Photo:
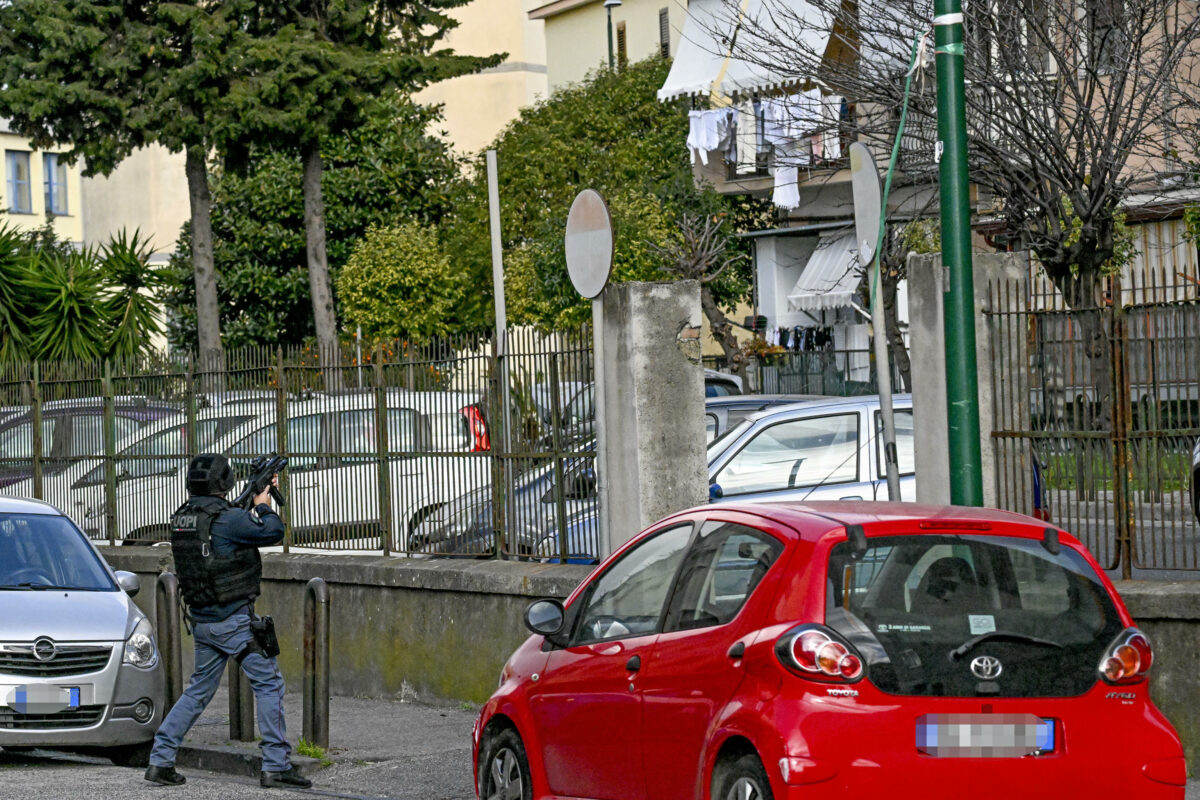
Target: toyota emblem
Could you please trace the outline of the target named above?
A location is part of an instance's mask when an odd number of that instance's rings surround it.
[[[56,645],[48,638],[44,637],[36,640],[33,646],[33,654],[38,661],[44,662],[53,660],[56,654]]]
[[[970,667],[972,673],[981,680],[993,680],[999,677],[1003,669],[1001,662],[997,658],[990,656],[979,656],[972,660]]]

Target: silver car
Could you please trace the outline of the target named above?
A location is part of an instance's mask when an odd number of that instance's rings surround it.
[[[72,521],[52,506],[39,501],[0,497],[0,748],[43,747],[99,751],[121,765],[144,763],[153,736],[162,718],[165,699],[165,682],[152,625],[130,598],[138,592],[138,578],[129,572],[114,572]]]
[[[818,400],[770,408],[751,415],[710,443],[707,453],[711,498],[745,501],[812,500],[887,500],[887,492],[878,397],[872,396]],[[910,395],[896,395],[893,400],[901,500],[915,500],[915,473],[913,463],[912,403]]]

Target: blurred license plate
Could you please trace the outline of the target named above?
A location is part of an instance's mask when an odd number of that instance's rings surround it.
[[[916,744],[918,752],[937,757],[1009,758],[1047,753],[1055,750],[1055,720],[1024,714],[931,714],[918,717],[916,723]]]
[[[51,714],[66,710],[72,710],[80,708],[80,687],[64,687],[40,684],[3,687],[0,696],[11,709],[21,714]]]

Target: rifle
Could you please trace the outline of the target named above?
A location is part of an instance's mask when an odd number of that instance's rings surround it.
[[[253,506],[253,498],[262,493],[265,489],[269,488],[272,498],[281,506],[285,505],[286,501],[276,486],[272,482],[275,475],[283,471],[287,465],[287,459],[273,453],[256,458],[251,464],[251,473],[243,490],[232,502],[233,507],[240,507],[250,510]]]

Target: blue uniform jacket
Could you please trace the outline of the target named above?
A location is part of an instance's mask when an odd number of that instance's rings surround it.
[[[256,548],[278,544],[284,539],[284,524],[278,515],[269,505],[261,504],[251,511],[232,507],[221,512],[213,522],[210,531],[214,555],[221,557],[231,557],[238,548],[250,547]],[[227,604],[189,609],[194,622],[220,622],[249,607],[245,601],[234,601]]]

